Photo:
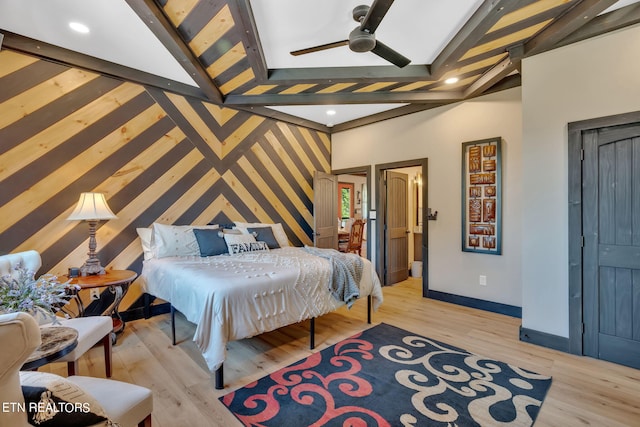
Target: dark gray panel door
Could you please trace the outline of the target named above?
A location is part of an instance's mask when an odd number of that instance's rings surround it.
[[[584,132],[583,141],[585,152],[583,166],[583,227],[585,242],[583,257],[583,303],[585,330],[583,345],[584,354],[640,369],[640,125],[629,125]]]

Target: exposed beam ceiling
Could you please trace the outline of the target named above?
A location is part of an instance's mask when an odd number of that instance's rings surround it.
[[[520,84],[521,61],[526,57],[640,23],[640,4],[635,0],[451,0],[431,5],[421,0],[386,1],[377,5],[386,11],[374,36],[405,55],[408,51],[414,62],[403,68],[393,66],[373,54],[352,52],[345,46],[293,58],[287,52],[309,45],[318,45],[343,38],[356,25],[349,13],[363,0],[332,0],[301,2],[297,0],[279,0],[278,8],[261,0],[113,0],[89,6],[82,0],[42,4],[36,0],[0,0],[0,42],[3,47],[123,79],[328,132],[336,132],[467,99]],[[101,36],[95,41],[83,40],[67,31],[66,24],[70,19],[85,20],[93,27],[91,36]],[[354,113],[329,119],[316,112],[327,106]],[[457,76],[458,83],[445,84],[444,79]],[[126,22],[126,33],[120,30]]]

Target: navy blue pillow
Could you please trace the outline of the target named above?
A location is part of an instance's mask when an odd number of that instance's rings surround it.
[[[269,249],[274,249],[281,248],[277,241],[274,235],[271,226],[268,227],[263,227],[247,228],[248,232],[254,235],[257,241],[262,241],[266,242]]]
[[[228,253],[227,245],[223,237],[222,229],[193,229],[197,241],[199,246],[201,257],[214,256]]]
[[[51,427],[61,426],[74,427],[79,427],[97,424],[103,421],[105,426],[107,418],[101,415],[92,412],[91,406],[88,402],[68,401],[51,391],[45,386],[21,386],[25,401],[28,423],[34,426]],[[57,412],[51,411],[51,407],[59,410]],[[43,398],[45,395],[47,399]]]

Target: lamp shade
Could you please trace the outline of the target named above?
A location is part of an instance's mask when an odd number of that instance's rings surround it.
[[[108,206],[104,194],[100,193],[87,192],[81,194],[79,200],[75,209],[67,219],[68,220],[104,220],[117,218]]]

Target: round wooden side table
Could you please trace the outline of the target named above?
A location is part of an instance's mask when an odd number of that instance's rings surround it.
[[[113,331],[112,340],[115,345],[116,339],[116,334],[124,331],[125,323],[119,312],[119,305],[126,294],[131,283],[135,280],[138,275],[136,272],[129,270],[107,270],[105,274],[95,275],[81,276],[70,279],[70,284],[79,286],[81,290],[106,287],[114,294],[114,301],[103,311],[102,315],[110,315],[113,320]],[[85,317],[85,312],[84,305],[79,297],[75,299],[78,305],[79,317]]]

